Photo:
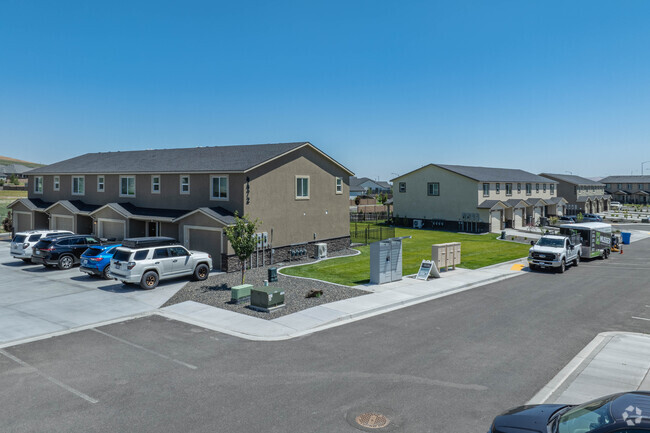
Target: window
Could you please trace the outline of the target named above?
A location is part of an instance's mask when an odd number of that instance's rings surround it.
[[[105,176],[101,175],[97,177],[97,191],[100,192],[104,192],[105,190]]]
[[[638,189],[641,190],[643,189],[643,184],[638,184]]]
[[[180,194],[190,194],[190,176],[188,175],[181,175],[180,178]]]
[[[530,183],[526,183],[526,195],[531,195],[532,191],[532,184]]]
[[[399,187],[398,191],[401,193],[405,193],[406,191],[406,182],[399,182]]]
[[[134,197],[136,194],[136,181],[135,176],[120,176],[120,197]]]
[[[627,189],[629,190],[632,189],[632,184],[628,183],[627,185]]]
[[[301,199],[309,199],[309,177],[303,176],[296,176],[296,198]]]
[[[76,177],[72,177],[72,194],[75,195],[84,195],[85,191],[85,187],[84,182],[85,180],[83,176],[74,176]]]
[[[136,262],[137,261],[145,260],[148,254],[149,250],[141,250],[136,252],[133,258]]]
[[[489,183],[483,183],[483,196],[485,197],[489,196]]]
[[[437,182],[429,182],[427,185],[427,194],[430,196],[439,196],[439,183]]]
[[[500,194],[500,183],[496,183],[495,186],[495,190],[496,194]]]
[[[521,183],[517,183],[517,192],[520,193],[521,193]]]
[[[336,194],[342,194],[342,177],[336,177]]]
[[[544,182],[543,187],[543,192],[546,193],[547,187],[547,186]]]
[[[60,176],[54,176],[53,179],[53,190],[55,191],[59,191],[60,189]]]
[[[536,183],[536,193],[539,193],[540,187],[539,183]]]
[[[181,247],[170,247],[169,250],[169,255],[172,257],[178,257],[189,256],[188,252],[185,248]]]
[[[169,257],[169,253],[167,248],[157,248],[159,249],[155,249],[154,252],[153,258],[156,259]]]
[[[213,200],[228,200],[228,176],[211,176],[211,194],[210,198]]]
[[[550,194],[553,195],[555,191],[553,190],[555,190],[555,186],[554,184],[550,184]]]
[[[42,194],[43,192],[43,177],[41,176],[35,176],[34,179],[34,193]]]
[[[622,184],[618,183],[620,184],[617,184],[617,188],[620,189],[622,188]]]
[[[611,184],[607,183],[609,184],[606,184],[606,188],[609,189],[611,188]]]
[[[160,175],[152,175],[151,178],[151,192],[154,194],[159,194],[160,192]]]
[[[507,196],[511,196],[512,194],[512,183],[506,183],[505,186],[506,194]]]

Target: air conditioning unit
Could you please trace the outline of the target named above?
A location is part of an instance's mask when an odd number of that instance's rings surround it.
[[[423,220],[415,219],[413,221],[413,228],[418,229],[424,228],[423,227]]]
[[[316,254],[317,252],[316,257],[318,259],[326,258],[327,256],[327,244],[325,243],[318,243],[314,245],[317,247]]]

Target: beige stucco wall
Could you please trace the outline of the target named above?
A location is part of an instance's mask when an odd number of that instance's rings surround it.
[[[476,209],[478,202],[476,197],[477,185],[475,181],[435,166],[427,166],[397,179],[393,183],[394,215],[400,217],[426,219],[459,220],[464,212],[479,213],[483,222],[489,222],[489,212],[480,212]],[[427,182],[436,182],[440,184],[440,196],[427,196]],[[406,182],[406,193],[399,192],[399,182]]]
[[[349,175],[338,166],[308,148],[303,148],[250,172],[250,204],[244,205],[245,213],[261,220],[260,231],[269,233],[273,230],[273,246],[277,247],[294,243],[328,239],[349,236]],[[309,176],[309,199],[296,199],[296,175]],[[336,194],[336,176],[343,178],[342,194]]]

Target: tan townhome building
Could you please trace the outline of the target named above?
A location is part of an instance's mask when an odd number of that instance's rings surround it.
[[[594,213],[603,212],[610,209],[611,196],[605,192],[605,184],[575,175],[565,174],[542,173],[539,175],[558,182],[558,195],[567,200],[567,214],[576,215],[579,213]]]
[[[15,231],[46,228],[71,230],[78,233],[91,233],[104,238],[120,240],[124,238],[162,235],[176,238],[188,248],[210,252],[216,268],[229,271],[237,270],[238,263],[224,233],[225,227],[234,224],[234,212],[261,220],[256,263],[282,262],[299,245],[304,253],[313,254],[316,243],[326,243],[330,252],[349,246],[349,178],[352,172],[309,142],[254,145],[207,147],[95,153],[87,154],[28,171],[29,185],[28,198],[16,200],[11,205]]]
[[[622,203],[639,204],[646,204],[650,203],[650,176],[640,175],[634,176],[609,176],[600,180],[600,183],[605,184],[605,189],[606,193],[611,195],[615,201]]]
[[[454,231],[477,232],[497,232],[507,227],[520,228],[527,224],[538,223],[541,218],[553,215],[563,215],[566,200],[557,196],[557,182],[522,170],[438,164],[429,164],[418,169],[393,179],[393,215],[402,224]]]

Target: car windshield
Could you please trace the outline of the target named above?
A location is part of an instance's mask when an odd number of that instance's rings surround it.
[[[611,402],[618,396],[613,396],[601,400],[589,402],[575,407],[560,415],[556,430],[557,433],[563,433],[586,432],[598,429],[606,425],[614,423],[614,419],[610,412]]]
[[[547,238],[543,237],[538,240],[537,245],[541,246],[554,247],[563,247],[564,241],[564,239]]]
[[[13,242],[18,243],[22,243],[26,238],[26,236],[24,235],[16,235],[13,240]]]

